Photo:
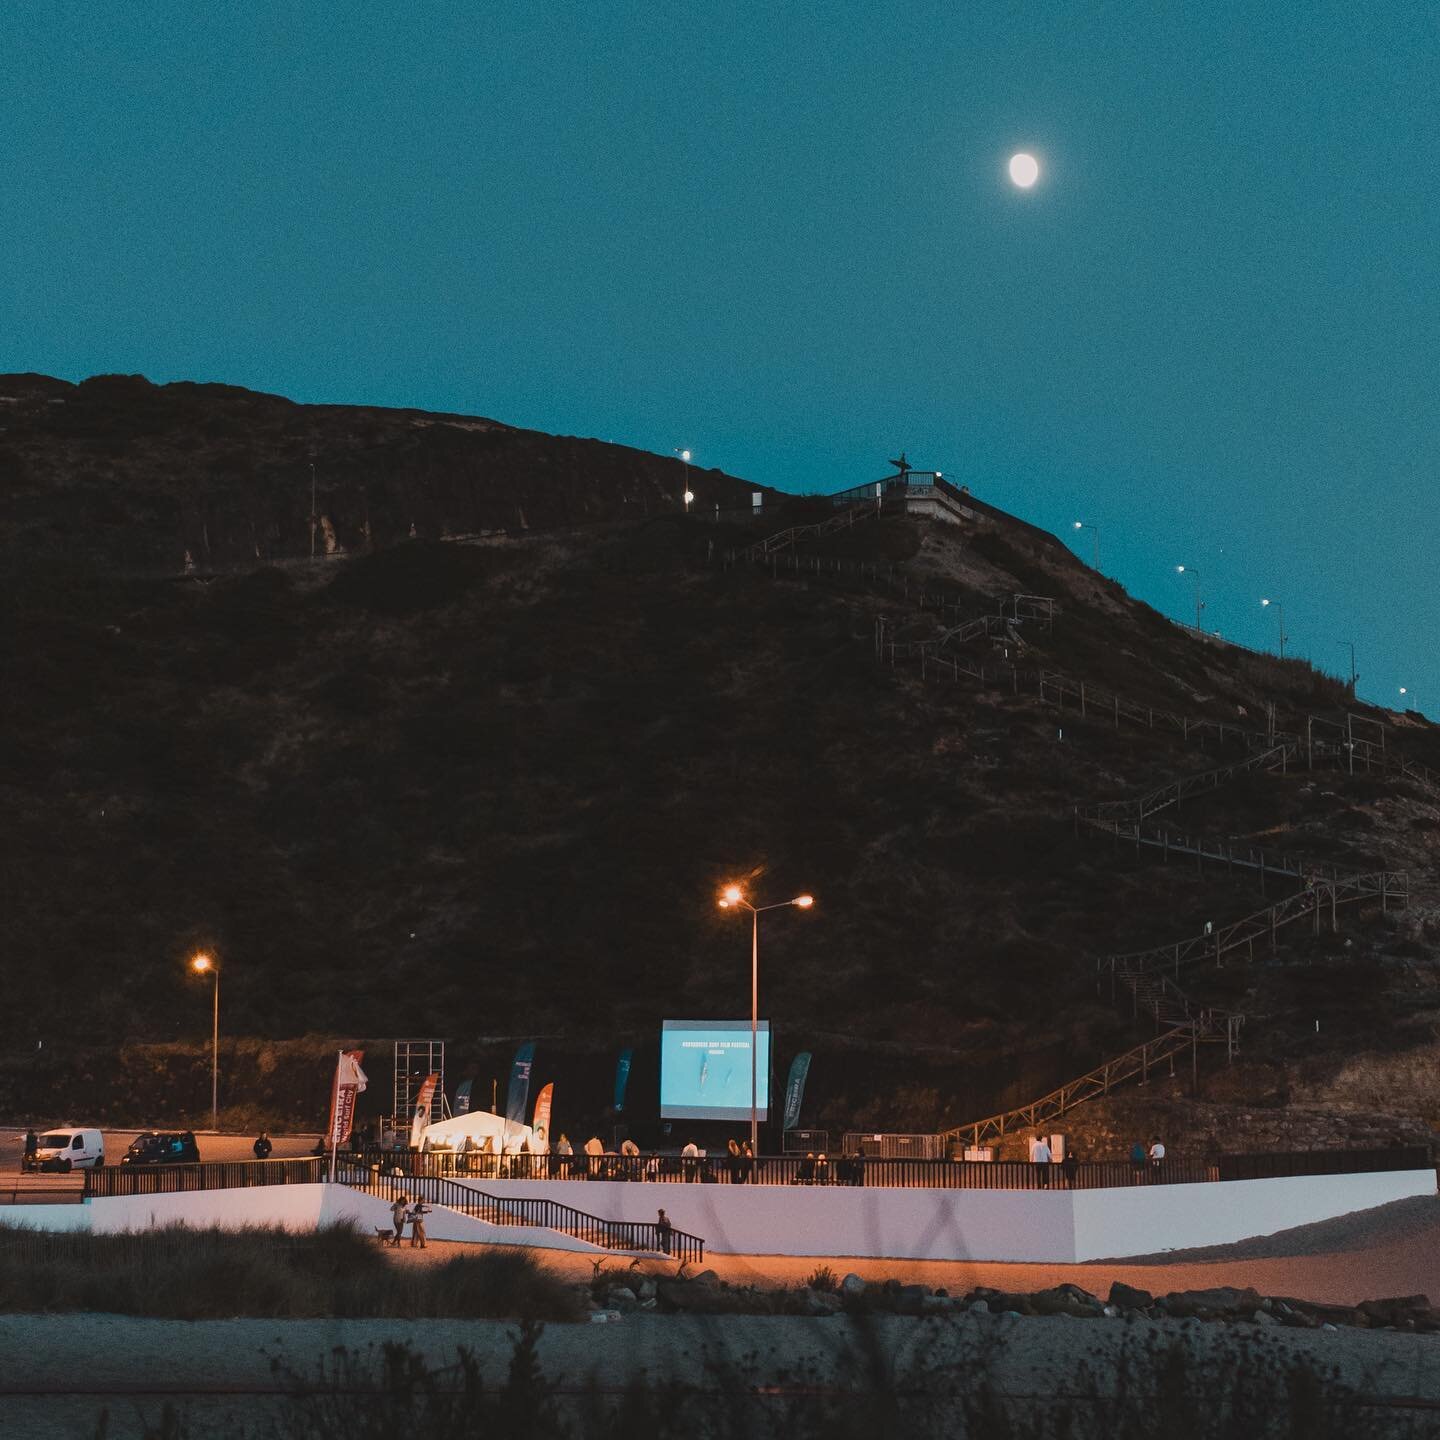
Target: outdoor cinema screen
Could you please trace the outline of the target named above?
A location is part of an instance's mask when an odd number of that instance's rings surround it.
[[[665,1020],[662,1027],[660,1113],[666,1119],[748,1120],[751,1113],[751,1030],[749,1021],[701,1021]],[[760,1021],[757,1035],[756,1107],[763,1120],[767,1112],[769,1099],[770,1039],[768,1021]]]

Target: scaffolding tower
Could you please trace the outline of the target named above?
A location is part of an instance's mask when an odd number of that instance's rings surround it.
[[[394,1078],[392,1124],[397,1127],[409,1127],[420,1092],[426,1077],[433,1073],[438,1075],[436,1093],[432,1103],[431,1120],[447,1118],[449,1113],[445,1092],[445,1041],[436,1039],[397,1039],[394,1043]]]

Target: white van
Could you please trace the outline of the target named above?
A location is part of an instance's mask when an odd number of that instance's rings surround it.
[[[42,1170],[67,1172],[75,1168],[101,1168],[104,1164],[104,1146],[102,1133],[97,1129],[79,1129],[67,1127],[39,1135],[36,1156],[37,1167]]]

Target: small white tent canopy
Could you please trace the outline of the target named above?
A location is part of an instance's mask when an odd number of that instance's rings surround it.
[[[472,1143],[471,1148],[485,1148],[493,1152],[501,1148],[529,1148],[532,1132],[530,1126],[511,1124],[505,1117],[485,1111],[476,1111],[437,1122],[426,1127],[421,1134],[422,1148],[465,1150],[467,1137]]]

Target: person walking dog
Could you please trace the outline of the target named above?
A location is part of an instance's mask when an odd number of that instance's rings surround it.
[[[401,1192],[391,1206],[391,1216],[394,1229],[394,1236],[390,1243],[395,1249],[400,1246],[403,1235],[408,1212],[408,1196]]]

